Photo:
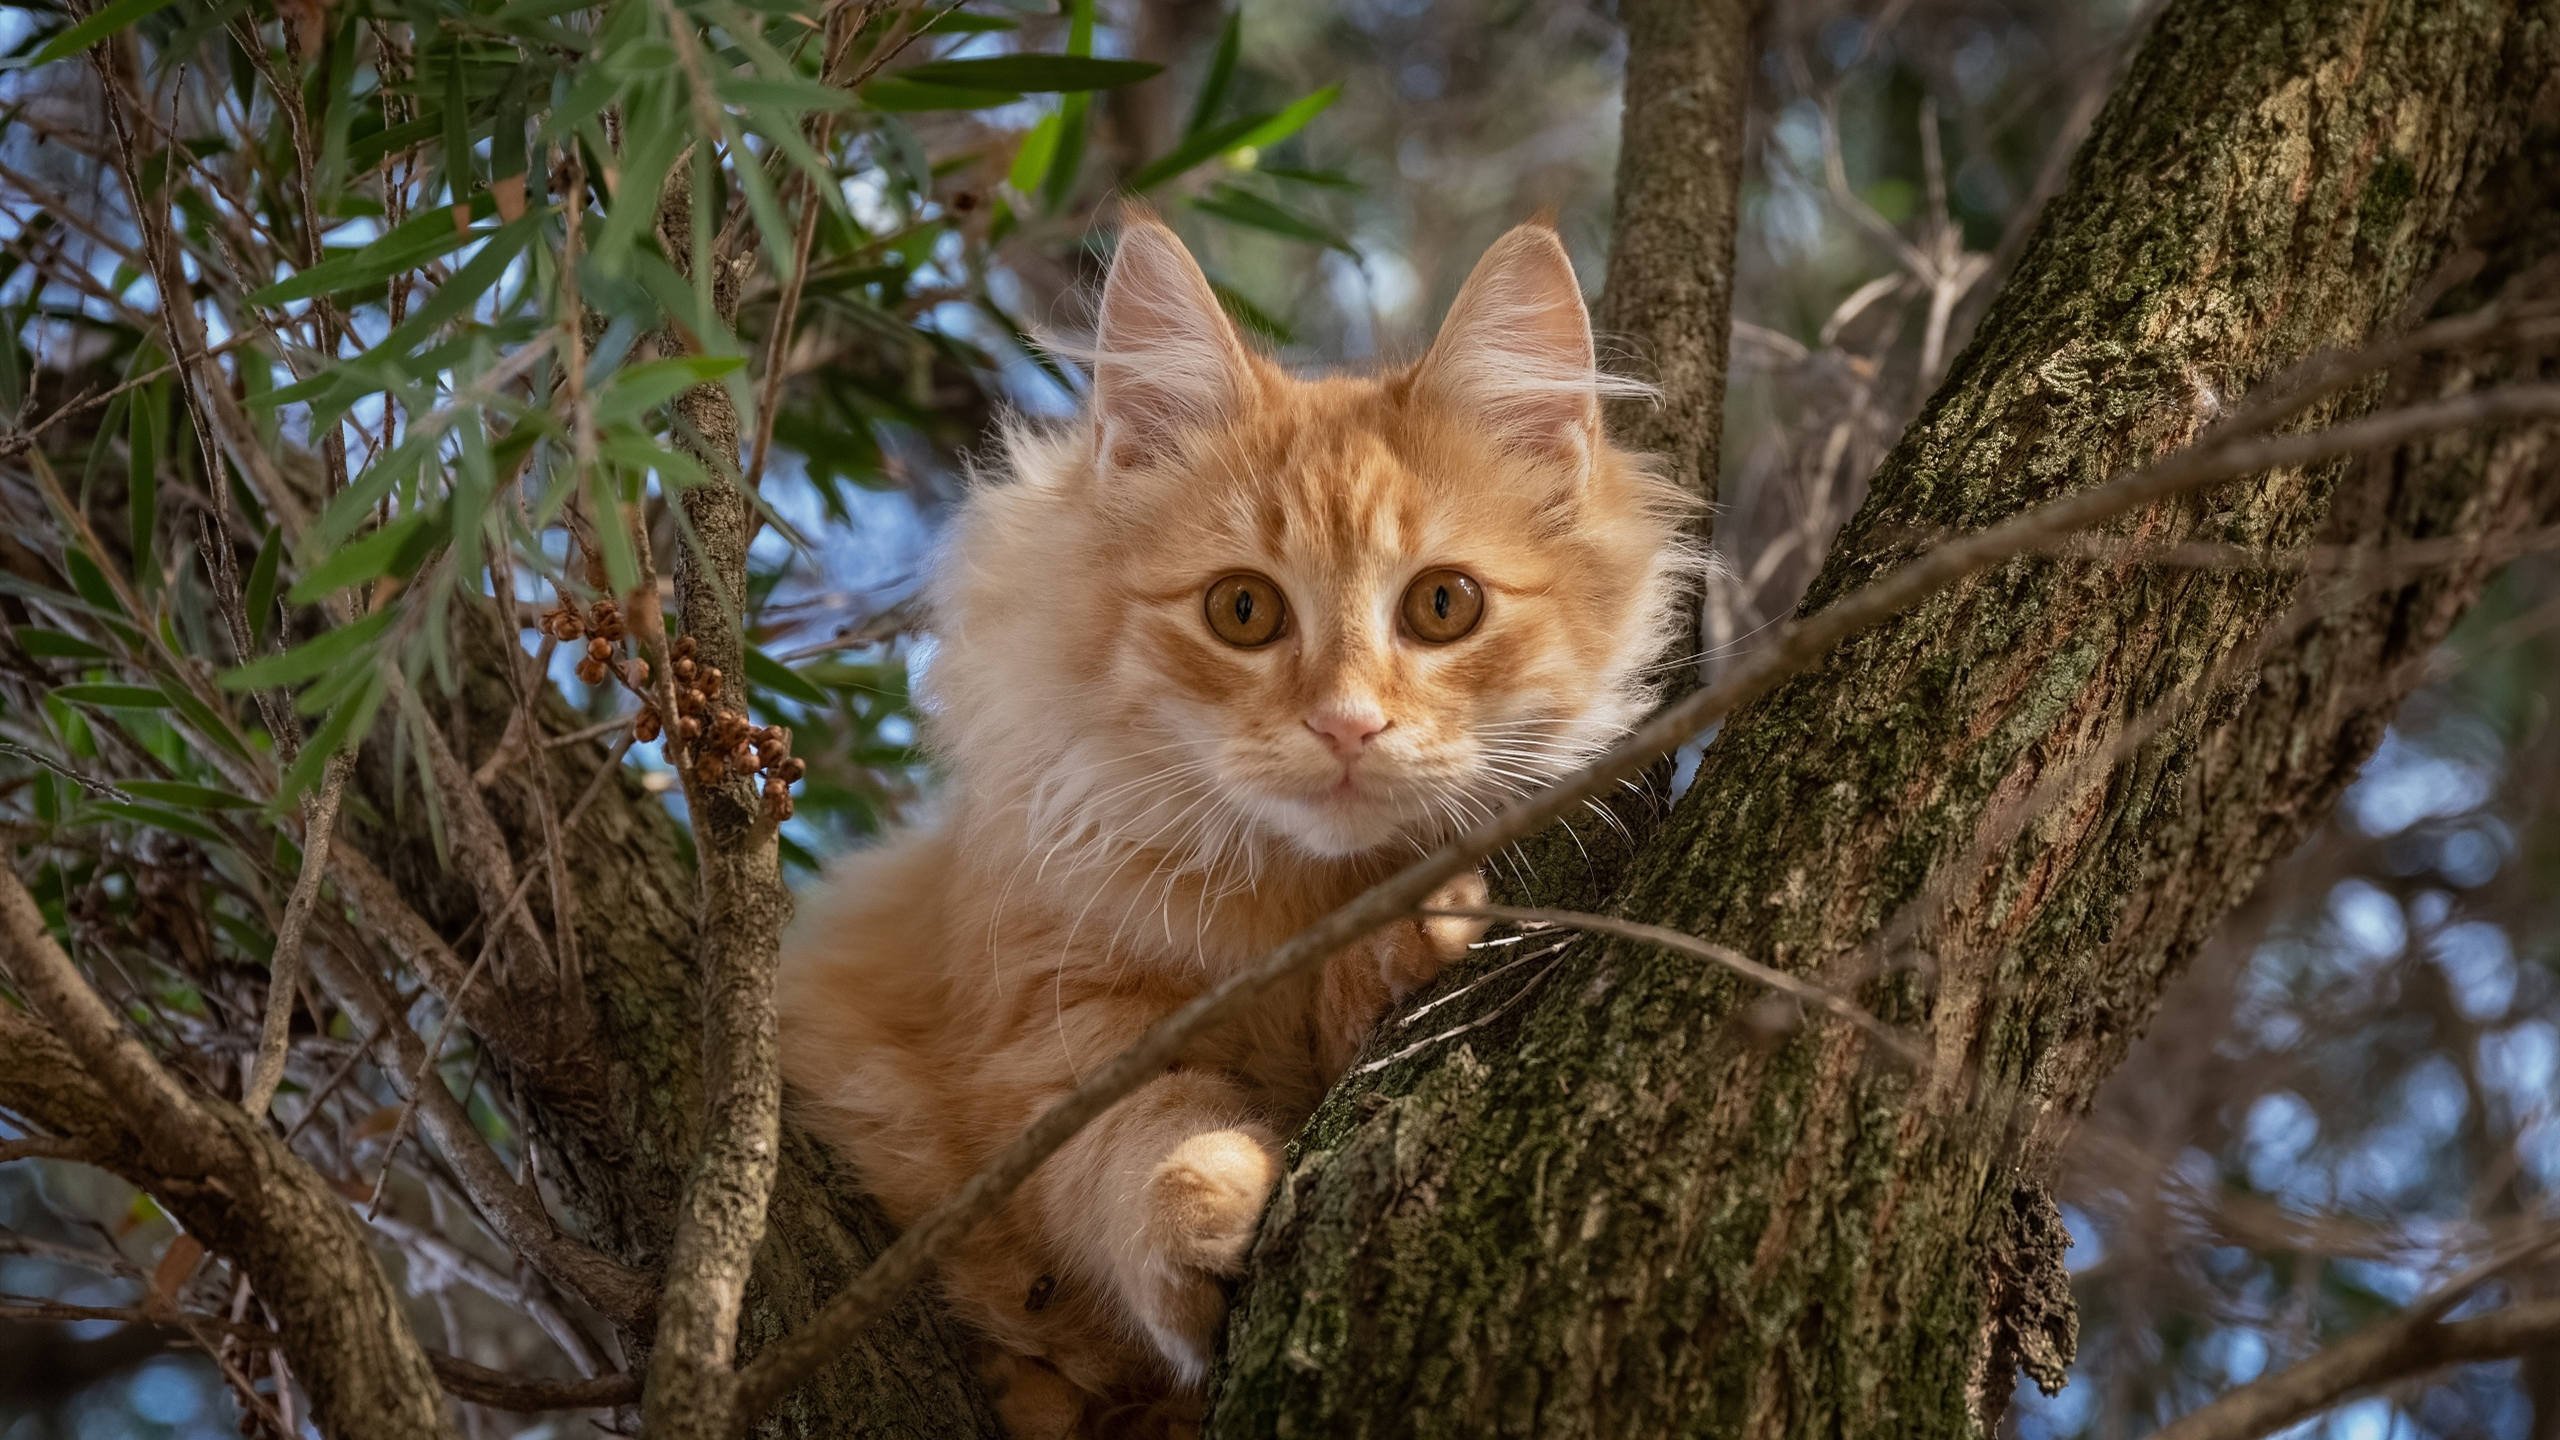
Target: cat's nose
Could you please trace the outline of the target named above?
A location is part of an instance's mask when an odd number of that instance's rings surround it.
[[[1310,714],[1305,721],[1307,728],[1319,737],[1335,755],[1347,759],[1358,755],[1374,737],[1388,728],[1391,722],[1373,706],[1354,704],[1350,705],[1329,705]]]

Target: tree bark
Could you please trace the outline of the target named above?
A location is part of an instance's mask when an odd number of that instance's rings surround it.
[[[1637,858],[1617,907],[1848,991],[1936,1055],[1925,1077],[1880,1061],[1846,1026],[1789,1017],[1725,973],[1624,943],[1578,940],[1544,968],[1456,975],[1421,1003],[1466,991],[1384,1045],[1486,1023],[1339,1089],[1307,1132],[1264,1229],[1232,1324],[1212,1435],[1981,1435],[1994,1427],[2017,1369],[2055,1385],[2072,1346],[2058,1219],[2039,1182],[2057,1146],[2188,954],[2338,795],[2491,565],[2488,556],[2382,582],[2369,598],[2302,609],[2330,579],[2280,567],[2179,568],[2118,556],[2022,558],[1941,593],[1733,719],[1666,827]],[[1806,602],[1815,609],[1949,531],[1975,529],[2185,443],[2216,410],[2314,352],[2388,334],[2467,245],[2481,265],[2447,307],[2468,306],[2552,253],[2550,81],[2560,57],[2560,5],[2214,0],[2166,11],[1971,347],[1885,466]],[[2551,508],[2556,440],[2548,426],[2425,442],[2388,458],[2265,475],[2134,517],[2114,537],[2126,546],[2195,538],[2267,548],[2495,535]],[[2370,383],[2316,404],[2305,426],[2355,416],[2385,397]],[[2442,365],[2412,383],[2420,394],[2462,378]]]

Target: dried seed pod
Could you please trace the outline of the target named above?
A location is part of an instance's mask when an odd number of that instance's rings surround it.
[[[564,606],[544,616],[544,631],[562,642],[574,642],[584,636],[584,625],[575,611]]]
[[[613,653],[614,648],[610,641],[600,635],[589,640],[587,650],[589,658],[601,662],[609,660]]]
[[[695,772],[697,783],[708,785],[717,783],[724,778],[725,766],[721,757],[717,752],[705,754],[698,763]]]
[[[791,818],[794,808],[793,798],[788,788],[768,782],[763,792],[764,809],[767,815],[773,822],[778,824]]]
[[[689,655],[680,653],[672,663],[672,674],[677,681],[690,685],[696,676],[697,664]]]
[[[580,662],[576,668],[576,674],[581,681],[591,686],[603,685],[609,673],[604,661],[591,656]]]
[[[634,718],[631,729],[633,739],[639,743],[647,743],[659,739],[662,733],[662,723],[658,711],[653,707],[644,707]]]
[[[630,684],[635,688],[646,685],[651,674],[649,663],[643,658],[633,658],[626,667],[625,674]]]
[[[700,713],[705,707],[706,701],[702,691],[697,688],[688,687],[679,691],[678,702],[681,711],[688,714]]]
[[[773,777],[786,785],[796,783],[806,775],[806,762],[797,756],[785,756],[772,770]]]
[[[701,673],[700,687],[707,696],[716,698],[721,694],[723,682],[722,672],[715,666],[705,666]]]
[[[696,654],[697,646],[694,637],[688,634],[679,637],[675,643],[675,652],[679,658],[690,659]]]

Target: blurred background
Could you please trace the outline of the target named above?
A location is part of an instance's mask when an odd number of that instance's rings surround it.
[[[1103,0],[1091,13],[1090,52],[1163,61],[1159,78],[1097,95],[905,114],[894,136],[846,165],[848,198],[880,244],[814,270],[768,490],[778,521],[757,551],[765,682],[813,769],[788,835],[802,869],[930,798],[932,776],[915,751],[911,682],[924,653],[904,609],[990,414],[1068,408],[1077,386],[1022,337],[1076,332],[1099,262],[1087,235],[1119,185],[1137,184],[1186,233],[1237,315],[1294,363],[1361,363],[1415,354],[1480,248],[1511,223],[1552,211],[1593,290],[1604,276],[1622,54],[1611,6],[1598,0]],[[2553,726],[2560,574],[2527,559],[2495,584],[2334,817],[2185,977],[2082,1131],[2062,1182],[2083,1337],[2069,1385],[2053,1398],[2024,1387],[2008,1423],[2024,1437],[2130,1437],[2396,1308],[2446,1274],[2547,1216],[2560,1158],[2550,1107],[2559,1066],[2560,743]],[[1758,66],[1735,295],[1736,337],[1716,535],[1731,568],[1708,598],[1709,666],[1745,653],[1792,605],[1875,464],[1946,369],[2104,98],[2148,7],[2130,0],[1797,0],[1774,7]],[[146,1200],[91,1170],[41,1161],[0,1167],[0,1439],[238,1435],[234,1377],[162,1335],[45,1306],[128,1307],[149,1290],[171,1233]],[[84,120],[80,72],[59,65],[0,74],[0,98],[19,118],[0,141],[0,300],[29,368],[78,372],[80,324],[112,311],[36,257],[79,253],[59,217],[85,213],[112,237],[119,199],[92,154],[52,141]],[[407,1280],[456,1352],[493,1364],[532,1364],[553,1342],[497,1250],[447,1226],[452,1196],[426,1176],[397,1195],[392,1223],[459,1238],[404,1247]],[[2560,1436],[2560,1355],[2458,1369],[2340,1409],[2291,1433],[2349,1439]],[[1077,43],[1048,7],[968,4],[1003,29],[954,26],[928,39],[940,56]],[[108,954],[152,913],[148,885],[101,881],[84,925]],[[31,55],[69,21],[60,10],[0,10],[0,54]],[[385,1164],[361,1102],[324,1126],[358,1172]],[[532,1422],[465,1407],[474,1435],[588,1433],[587,1422]],[[1148,167],[1212,132],[1234,143],[1159,178]],[[111,411],[78,441],[112,453],[137,442]],[[18,766],[5,804],[34,815],[38,777]]]

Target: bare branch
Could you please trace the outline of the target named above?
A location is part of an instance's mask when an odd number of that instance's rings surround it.
[[[313,1401],[313,1418],[323,1432],[350,1440],[407,1440],[446,1433],[437,1383],[400,1302],[342,1196],[264,1125],[224,1102],[173,1096],[195,1124],[182,1149],[165,1143],[166,1115],[147,1129],[138,1124],[172,1097],[153,1094],[134,1104],[132,1065],[152,1063],[42,930],[41,919],[16,876],[0,871],[0,901],[11,965],[32,998],[56,996],[66,981],[85,995],[68,1006],[86,1040],[56,1035],[15,1009],[0,1004],[0,1104],[90,1151],[87,1159],[144,1187],[210,1250],[233,1261],[279,1321],[278,1333]],[[101,1051],[125,1081],[102,1083],[86,1064],[89,1050]],[[50,955],[24,964],[28,922]],[[157,1083],[175,1091],[174,1081],[158,1073]]]
[[[2503,1358],[2560,1343],[2560,1299],[2510,1306],[2483,1316],[2455,1321],[2440,1320],[2424,1308],[2364,1329],[2296,1365],[2228,1393],[2155,1433],[2154,1440],[2254,1440],[2297,1422],[2354,1394],[2458,1364]]]
[[[277,934],[270,969],[269,990],[253,1072],[243,1099],[243,1108],[254,1117],[265,1114],[283,1078],[291,1020],[303,969],[305,937],[326,871],[337,815],[351,763],[351,754],[343,752],[329,758],[321,785],[305,809],[305,833],[301,865]]]
[[[211,1171],[226,1157],[211,1135],[211,1121],[198,1103],[123,1024],[52,938],[34,899],[13,871],[0,867],[0,953],[22,993],[51,1023],[87,1073],[112,1094],[139,1134],[174,1163],[197,1172]]]
[[[429,1048],[401,1018],[377,978],[324,948],[319,961],[319,978],[342,1007],[379,1035],[374,1048],[378,1063],[415,1109],[427,1134],[484,1220],[528,1265],[617,1324],[629,1328],[644,1325],[655,1304],[654,1279],[564,1234],[544,1209],[539,1196],[516,1182],[491,1152],[460,1103],[433,1072]]]
[[[1924,1072],[1932,1066],[1932,1056],[1911,1038],[1838,991],[1761,963],[1731,948],[1674,929],[1605,915],[1543,908],[1492,906],[1431,908],[1422,913],[1530,924],[1548,924],[1655,945],[1717,964],[1749,980],[1842,1019],[1876,1041],[1887,1053]]]

